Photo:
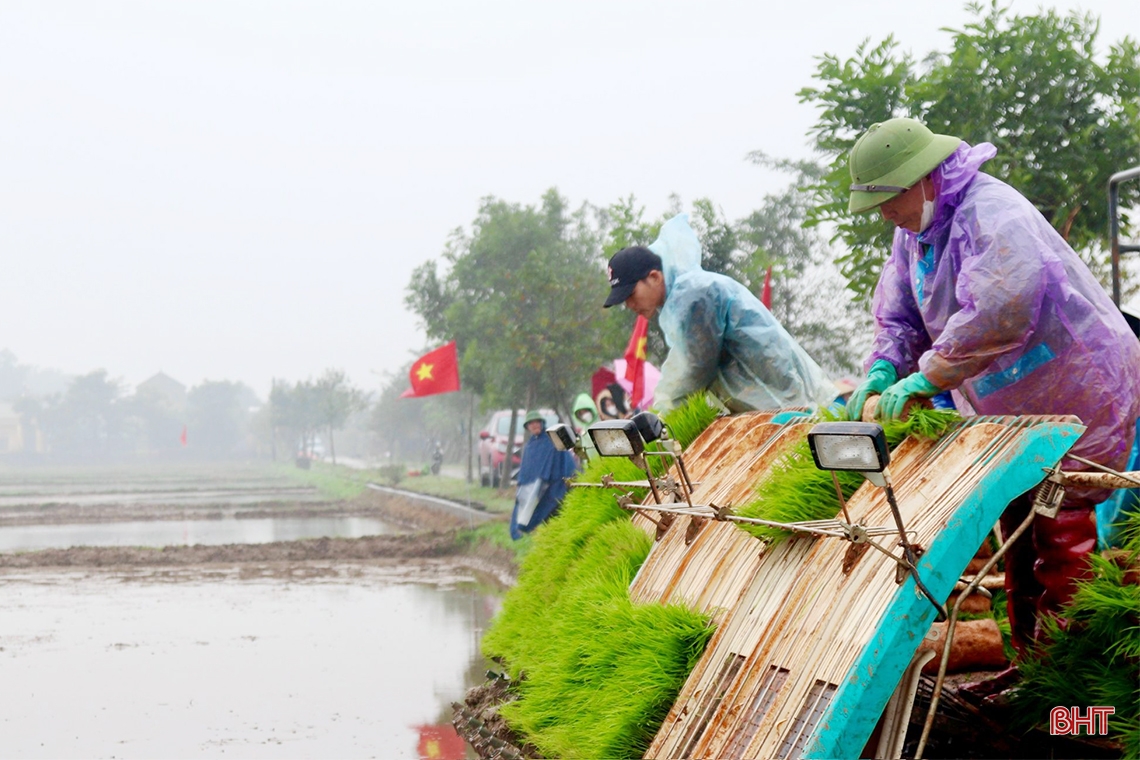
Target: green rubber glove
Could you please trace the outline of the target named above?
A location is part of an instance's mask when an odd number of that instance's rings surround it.
[[[907,401],[913,397],[929,398],[940,393],[941,389],[935,386],[919,372],[915,372],[902,380],[892,385],[881,395],[878,406],[875,411],[875,417],[880,420],[900,419]]]
[[[867,378],[852,394],[846,405],[847,416],[849,420],[860,420],[867,398],[871,395],[881,394],[897,381],[897,372],[891,363],[880,358],[873,364],[868,373]]]

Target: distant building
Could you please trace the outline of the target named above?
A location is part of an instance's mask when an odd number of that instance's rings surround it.
[[[186,386],[160,371],[137,386],[136,395],[140,397],[148,397],[158,399],[163,406],[178,413],[185,413],[187,394]]]

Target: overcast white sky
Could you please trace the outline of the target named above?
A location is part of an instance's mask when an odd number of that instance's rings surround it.
[[[483,195],[531,204],[554,185],[572,202],[605,205],[632,193],[655,215],[675,192],[686,202],[709,196],[733,219],[744,216],[786,180],[743,161],[751,149],[789,158],[808,156],[806,133],[816,113],[796,100],[823,52],[848,57],[860,41],[892,34],[915,55],[950,47],[945,27],[959,27],[970,18],[961,4],[834,0],[807,3],[584,0],[561,4],[516,0],[450,2],[183,0],[114,1],[0,0],[0,347],[12,350],[21,362],[78,374],[101,368],[133,385],[161,369],[189,386],[205,380],[243,380],[264,397],[273,376],[293,381],[342,367],[359,386],[372,388],[426,344],[402,301],[412,268],[441,252],[450,229],[471,223]],[[1102,20],[1102,43],[1140,35],[1140,3],[1135,0],[1061,0],[1045,7],[1093,11]],[[1014,12],[1033,13],[1042,5],[1013,0]]]

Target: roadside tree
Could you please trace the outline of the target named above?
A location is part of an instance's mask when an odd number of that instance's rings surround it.
[[[317,392],[314,384],[310,381],[298,381],[291,387],[287,382],[274,380],[270,394],[270,416],[273,439],[273,450],[277,452],[277,441],[283,438],[285,450],[291,455],[306,456],[313,451],[316,437],[323,423]]]
[[[333,464],[336,463],[334,432],[344,427],[350,415],[364,407],[366,402],[363,392],[350,384],[344,371],[330,368],[313,384],[314,399],[321,422],[328,435],[329,451]]]
[[[570,400],[587,382],[607,344],[619,353],[624,345],[623,321],[600,308],[606,293],[601,233],[590,223],[587,207],[568,214],[565,200],[553,188],[544,194],[539,206],[522,206],[491,198],[484,199],[469,235],[461,229],[454,232],[440,261],[430,260],[416,269],[408,287],[407,304],[421,319],[429,338],[440,341],[456,339],[459,352],[463,386],[481,396],[484,408],[549,406],[565,414]]]
[[[467,458],[472,444],[472,429],[478,424],[472,419],[474,395],[468,390],[419,398],[404,398],[400,395],[408,388],[409,362],[400,370],[386,377],[376,402],[371,409],[369,426],[382,461],[387,464],[429,465],[434,441],[440,442],[444,452],[445,461],[457,461]],[[468,462],[469,481],[473,479],[470,460]]]

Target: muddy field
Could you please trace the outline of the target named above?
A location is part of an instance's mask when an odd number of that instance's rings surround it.
[[[339,562],[398,567],[413,562],[446,574],[449,568],[464,567],[508,584],[514,575],[510,557],[506,551],[485,548],[475,551],[457,539],[457,530],[474,525],[476,515],[405,495],[369,490],[350,500],[327,499],[313,486],[298,483],[265,466],[202,466],[145,471],[96,469],[0,471],[0,527],[105,523],[145,520],[178,520],[249,519],[271,517],[369,517],[394,527],[394,534],[353,538],[319,538],[269,543],[148,547],[77,547],[0,553],[0,569],[60,568],[119,569],[153,567],[182,568],[248,565],[247,574],[299,577]]]
[[[383,535],[213,545],[81,546],[0,552],[0,606],[7,611],[0,634],[0,728],[5,756],[36,758],[81,757],[358,757],[419,758],[435,756],[428,746],[449,727],[451,706],[488,668],[478,644],[514,574],[511,553],[498,548],[471,548],[461,530],[495,517],[408,496],[371,490],[348,500],[326,499],[318,490],[269,467],[188,467],[157,470],[0,470],[0,531],[24,531],[46,526],[67,536],[122,531],[132,521],[241,523],[311,517],[358,517],[383,522]]]

